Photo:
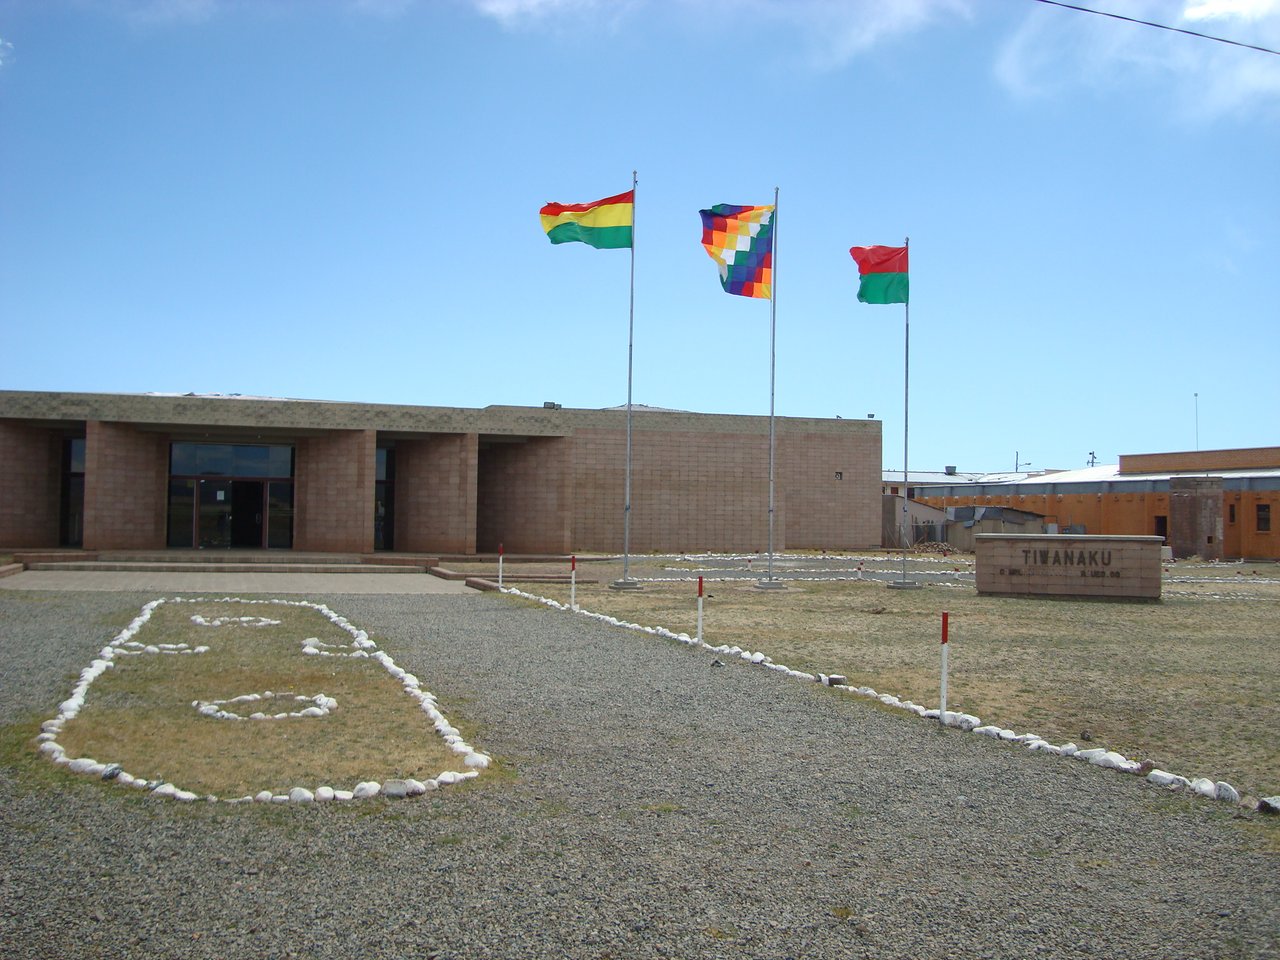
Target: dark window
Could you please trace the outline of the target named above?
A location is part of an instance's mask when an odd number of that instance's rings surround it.
[[[1261,503],[1256,505],[1257,532],[1270,532],[1271,528],[1271,519],[1270,504]]]
[[[83,540],[84,473],[85,469],[85,438],[70,438],[65,441],[63,449],[60,513],[60,543],[65,546],[80,546]]]
[[[379,447],[376,451],[376,471],[374,517],[374,542],[375,550],[394,550],[394,500],[395,452],[393,448]]]
[[[86,442],[84,438],[73,438],[68,441],[68,472],[83,474],[85,470],[85,446]]]
[[[293,447],[287,445],[222,444],[178,442],[171,445],[170,475],[191,477],[210,476],[253,478],[285,478],[293,476]]]
[[[1228,504],[1228,522],[1233,525],[1236,521],[1236,510],[1234,504]]]
[[[271,481],[268,485],[268,516],[267,547],[272,548],[291,548],[294,510],[293,501],[293,483],[285,481]]]
[[[190,548],[194,546],[193,520],[195,505],[195,479],[171,479],[169,485],[169,499],[167,541],[168,547]]]

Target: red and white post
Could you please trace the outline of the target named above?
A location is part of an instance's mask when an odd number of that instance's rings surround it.
[[[696,636],[697,640],[701,645],[703,638],[703,605],[704,601],[703,596],[704,592],[703,577],[699,575],[698,580],[697,605],[697,625]]]
[[[949,616],[948,612],[942,612],[941,648],[941,674],[939,723],[946,727],[948,666],[948,636]]]
[[[578,612],[578,607],[576,600],[576,555],[572,555],[571,560],[570,585],[571,589],[570,596],[570,607],[573,612]]]
[[[498,555],[498,585],[500,589],[503,587],[503,572],[504,550],[503,545],[500,541]]]

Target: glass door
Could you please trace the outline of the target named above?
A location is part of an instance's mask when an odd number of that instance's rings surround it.
[[[231,540],[230,545],[234,548],[261,548],[263,544],[264,522],[264,482],[259,480],[232,480],[231,485],[231,514],[230,518]]]
[[[199,479],[198,484],[198,546],[202,548],[230,548],[232,541],[231,531],[232,505],[232,480],[220,479]]]

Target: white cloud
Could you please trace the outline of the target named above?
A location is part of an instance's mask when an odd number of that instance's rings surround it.
[[[728,17],[740,17],[748,11],[767,21],[772,21],[796,33],[810,49],[815,66],[825,69],[838,68],[876,46],[924,29],[939,21],[969,15],[968,0],[897,0],[888,4],[882,0],[715,0],[714,4]],[[689,5],[706,5],[706,0],[684,0]]]
[[[0,37],[0,67],[3,67],[12,61],[14,48],[12,44]]]
[[[1230,18],[1259,19],[1275,14],[1280,9],[1280,0],[1196,0],[1187,4],[1183,12],[1183,19],[1190,21],[1226,19]]]
[[[968,16],[971,0],[749,0],[467,0],[477,11],[510,27],[538,24],[563,26],[567,20],[607,17],[615,26],[623,19],[662,16],[697,29],[713,24],[731,33],[735,25],[762,25],[796,35],[809,50],[812,62],[820,68],[836,68],[880,43],[914,32],[946,17]]]
[[[1079,12],[1042,6],[1029,12],[1003,44],[994,67],[996,77],[1013,95],[1027,99],[1050,97],[1078,87],[1092,88],[1102,96],[1121,87],[1141,89],[1190,117],[1199,119],[1264,110],[1280,116],[1280,57],[1206,39]],[[1143,0],[1123,6],[1124,15],[1267,47],[1280,48],[1280,0],[1190,0],[1171,22],[1168,4]]]
[[[219,6],[218,0],[130,0],[124,4],[127,15],[134,21],[144,23],[198,23],[207,21],[215,15]]]
[[[470,0],[480,13],[493,18],[507,25],[515,25],[521,22],[535,21],[562,15],[580,16],[601,6],[598,0]]]

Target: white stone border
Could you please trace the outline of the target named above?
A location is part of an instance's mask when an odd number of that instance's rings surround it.
[[[1086,761],[1096,766],[1145,777],[1149,782],[1173,791],[1187,790],[1201,797],[1238,804],[1241,800],[1239,792],[1229,783],[1201,777],[1188,778],[1128,759],[1118,753],[1102,748],[1081,749],[1074,743],[1054,746],[1035,734],[1019,734],[995,725],[984,725],[977,716],[947,711],[943,721],[945,725],[1001,741],[1020,744],[1030,750]],[[850,687],[843,676],[800,672],[775,662],[764,653],[745,650],[735,645],[712,646],[684,633],[676,633],[664,627],[649,627],[578,608],[513,588],[502,587],[501,592],[537,602],[558,610],[573,613],[611,625],[673,640],[711,652],[740,659],[791,678],[814,682],[879,702],[886,706],[906,711],[937,723],[940,711],[936,708],[929,709],[891,694],[880,693],[869,687]],[[1258,809],[1267,812],[1280,812],[1280,795],[1259,800]]]
[[[57,739],[67,722],[75,718],[84,706],[91,683],[114,665],[115,656],[151,654],[195,654],[207,652],[208,646],[190,648],[185,644],[144,645],[133,639],[162,603],[232,603],[278,605],[311,608],[350,635],[358,654],[378,661],[418,704],[450,749],[463,757],[463,772],[447,770],[424,782],[413,779],[359,782],[352,790],[339,790],[323,784],[314,790],[296,786],[283,795],[266,790],[234,799],[204,795],[203,800],[235,804],[253,802],[285,803],[361,799],[381,794],[390,797],[415,796],[475,777],[492,762],[488,755],[473,749],[438,709],[434,695],[422,689],[417,677],[403,670],[361,630],[323,604],[304,601],[247,599],[232,597],[171,598],[154,599],[143,606],[138,616],[115,637],[81,673],[70,697],[60,704],[58,716],[43,722],[37,739],[39,752],[67,770],[147,791],[154,796],[190,802],[202,797],[167,782],[136,777],[121,768],[120,763],[102,763],[90,758],[69,758]],[[271,625],[266,618],[218,618],[203,625],[216,626],[232,622],[255,626]],[[311,710],[331,709],[333,701],[322,695],[309,699],[314,705],[299,715],[316,716]],[[245,696],[272,697],[270,693]],[[199,700],[193,706],[201,709]]]

